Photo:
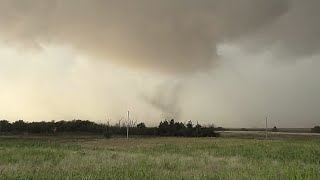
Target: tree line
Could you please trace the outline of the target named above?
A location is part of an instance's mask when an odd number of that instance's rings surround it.
[[[310,132],[315,133],[320,133],[320,126],[316,126],[310,130],[312,131]]]
[[[0,120],[0,134],[7,133],[19,133],[42,134],[71,133],[85,133],[102,134],[106,137],[110,137],[114,135],[126,135],[127,131],[127,128],[125,124],[122,125],[118,124],[113,126],[108,123],[100,123],[92,122],[88,120],[55,121],[45,122],[46,121],[38,122],[27,122],[20,120],[14,122],[10,122],[6,120]],[[145,123],[142,122],[136,125],[130,125],[129,132],[130,135],[160,136],[170,136],[193,137],[216,137],[220,135],[214,131],[217,129],[213,126],[202,126],[198,123],[194,125],[191,120],[186,123],[177,122],[173,119],[169,121],[165,120],[160,122],[158,127],[146,127]]]

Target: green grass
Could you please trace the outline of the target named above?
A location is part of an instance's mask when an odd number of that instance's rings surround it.
[[[128,140],[121,138],[105,139],[94,137],[82,137],[78,138],[66,137],[20,137],[16,136],[8,137],[0,137],[0,179],[320,179],[320,139],[315,138],[311,139],[306,138],[297,140],[292,139],[268,140],[270,141],[251,139],[221,138],[137,138]]]

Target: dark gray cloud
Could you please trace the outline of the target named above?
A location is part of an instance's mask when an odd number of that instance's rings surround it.
[[[319,119],[319,76],[320,24],[318,19],[320,15],[320,1],[315,0],[100,0],[0,0],[0,40],[12,46],[41,50],[42,44],[51,47],[70,46],[78,53],[93,59],[99,59],[111,62],[106,65],[96,61],[89,61],[82,64],[77,58],[67,57],[55,57],[56,54],[62,55],[60,50],[47,57],[39,64],[26,60],[34,57],[25,55],[21,60],[15,60],[15,56],[3,56],[1,64],[2,82],[9,84],[0,94],[6,102],[23,100],[25,104],[18,106],[12,102],[6,112],[14,112],[18,109],[27,114],[37,114],[40,108],[45,116],[38,119],[45,119],[50,108],[56,110],[67,116],[76,112],[82,115],[91,114],[104,116],[106,109],[115,114],[125,112],[129,109],[138,114],[151,114],[149,119],[160,118],[176,118],[180,120],[201,120],[208,123],[216,122],[221,125],[242,127],[244,122],[249,126],[263,126],[265,114],[269,116],[274,125],[285,127],[309,127],[317,124]],[[125,70],[111,64],[152,71],[159,71],[161,75],[146,73],[142,76],[133,76]],[[272,58],[279,63],[294,59],[305,59],[292,63],[285,63],[285,67],[270,61]],[[67,103],[56,102],[49,106],[43,99],[53,102],[61,97],[60,92]],[[165,72],[175,73],[163,82],[159,77],[166,77]],[[150,91],[154,84],[161,84]],[[220,67],[211,71],[217,63]],[[48,92],[54,94],[48,99]],[[6,110],[7,103],[1,108]],[[69,80],[62,84],[64,78]],[[137,80],[143,81],[139,86]],[[143,95],[136,98],[139,92]],[[21,84],[28,87],[21,88]],[[190,72],[192,76],[185,75]]]
[[[248,36],[241,37],[241,43],[245,42],[245,44],[240,44],[244,47],[249,48],[254,51],[261,50],[267,50],[271,51],[275,55],[280,55],[282,59],[298,59],[304,56],[308,56],[318,54],[320,49],[320,40],[318,35],[320,32],[320,24],[318,20],[320,13],[318,9],[320,6],[320,1],[314,0],[308,0],[304,1],[296,0],[291,0],[289,4],[287,12],[284,13],[280,16],[272,23],[265,26],[257,31],[253,33]]]
[[[239,1],[223,0],[139,0],[132,1],[128,0],[31,0],[24,1],[18,0],[0,0],[0,38],[12,44],[21,45],[25,47],[37,47],[39,43],[44,44],[70,45],[83,54],[95,57],[131,67],[172,72],[193,72],[210,68],[213,63],[217,58],[217,46],[223,43],[240,39],[258,33],[266,36],[263,42],[275,43],[278,39],[282,40],[281,45],[294,52],[302,51],[301,45],[292,45],[296,42],[304,42],[311,52],[318,49],[319,42],[311,37],[319,30],[316,20],[318,1],[260,0],[243,0]],[[296,20],[300,23],[294,30]],[[305,28],[310,26],[315,29]],[[296,35],[296,40],[291,39]],[[289,30],[289,34],[285,33]]]

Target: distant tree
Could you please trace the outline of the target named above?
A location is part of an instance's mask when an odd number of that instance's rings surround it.
[[[168,133],[172,136],[176,136],[176,130],[175,123],[174,119],[171,119],[169,123],[169,132],[171,133]]]
[[[278,132],[277,127],[275,125],[272,130],[272,132]]]
[[[320,133],[320,126],[316,126],[310,130],[312,131],[310,132],[315,133]]]
[[[16,121],[12,124],[14,131],[19,132],[26,132],[27,130],[27,125],[23,120],[19,120],[17,121]]]
[[[126,135],[126,127],[112,126],[108,122],[105,124],[99,124],[86,120],[74,120],[68,121],[63,120],[55,122],[56,121],[46,122],[45,121],[39,122],[25,122],[21,120],[11,123],[6,120],[0,120],[0,133],[27,133],[25,132],[36,134],[62,133],[66,132],[71,133],[90,133],[103,134],[107,138],[114,134],[121,135]],[[204,137],[216,137],[220,134],[215,133],[214,130],[215,130],[214,126],[204,127],[197,123],[197,125],[193,127],[192,120],[185,124],[181,122],[177,122],[173,119],[168,122],[167,120],[160,122],[159,127],[146,127],[145,123],[140,123],[136,126],[131,128],[131,135],[145,135],[149,136],[154,135],[167,136]]]
[[[137,124],[137,128],[143,129],[147,127],[146,126],[145,123],[141,122],[142,123]]]
[[[112,134],[109,121],[105,124],[106,127],[105,132],[103,134],[105,138],[111,138]]]
[[[0,123],[0,133],[3,132],[8,132],[12,130],[12,125],[9,121],[5,120],[1,120]]]
[[[191,120],[187,122],[189,123],[186,124],[186,129],[185,136],[190,137],[194,136],[193,135],[193,125]]]
[[[220,135],[220,134],[215,132],[214,129],[215,129],[214,125],[211,125],[211,126],[204,128],[201,129],[201,134],[202,132],[201,136],[204,137],[219,137]]]
[[[163,121],[162,123],[162,121],[160,122],[159,127],[159,131],[158,132],[160,136],[165,136],[169,135],[169,124],[167,120]]]
[[[196,135],[197,137],[201,136],[201,128],[202,128],[200,124],[197,123],[196,127],[195,125]]]
[[[184,132],[186,127],[185,126],[182,122],[175,122],[175,124],[176,136],[184,136]]]
[[[193,127],[192,121],[191,120],[189,121],[188,122],[186,126],[188,129],[192,129]]]

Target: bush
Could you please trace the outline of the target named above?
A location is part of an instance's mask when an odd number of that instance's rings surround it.
[[[320,126],[316,126],[310,130],[312,131],[310,132],[315,133],[320,133]]]
[[[278,132],[278,130],[276,126],[274,126],[272,130],[272,132]]]
[[[193,121],[189,121],[185,124],[181,122],[175,122],[173,118],[169,123],[166,119],[163,123],[162,120],[159,125],[159,128],[158,135],[163,136],[175,136],[194,137],[217,137],[220,135],[219,134],[215,132],[215,129],[213,125],[208,127],[203,127],[199,124],[198,123],[194,126],[192,122]]]

